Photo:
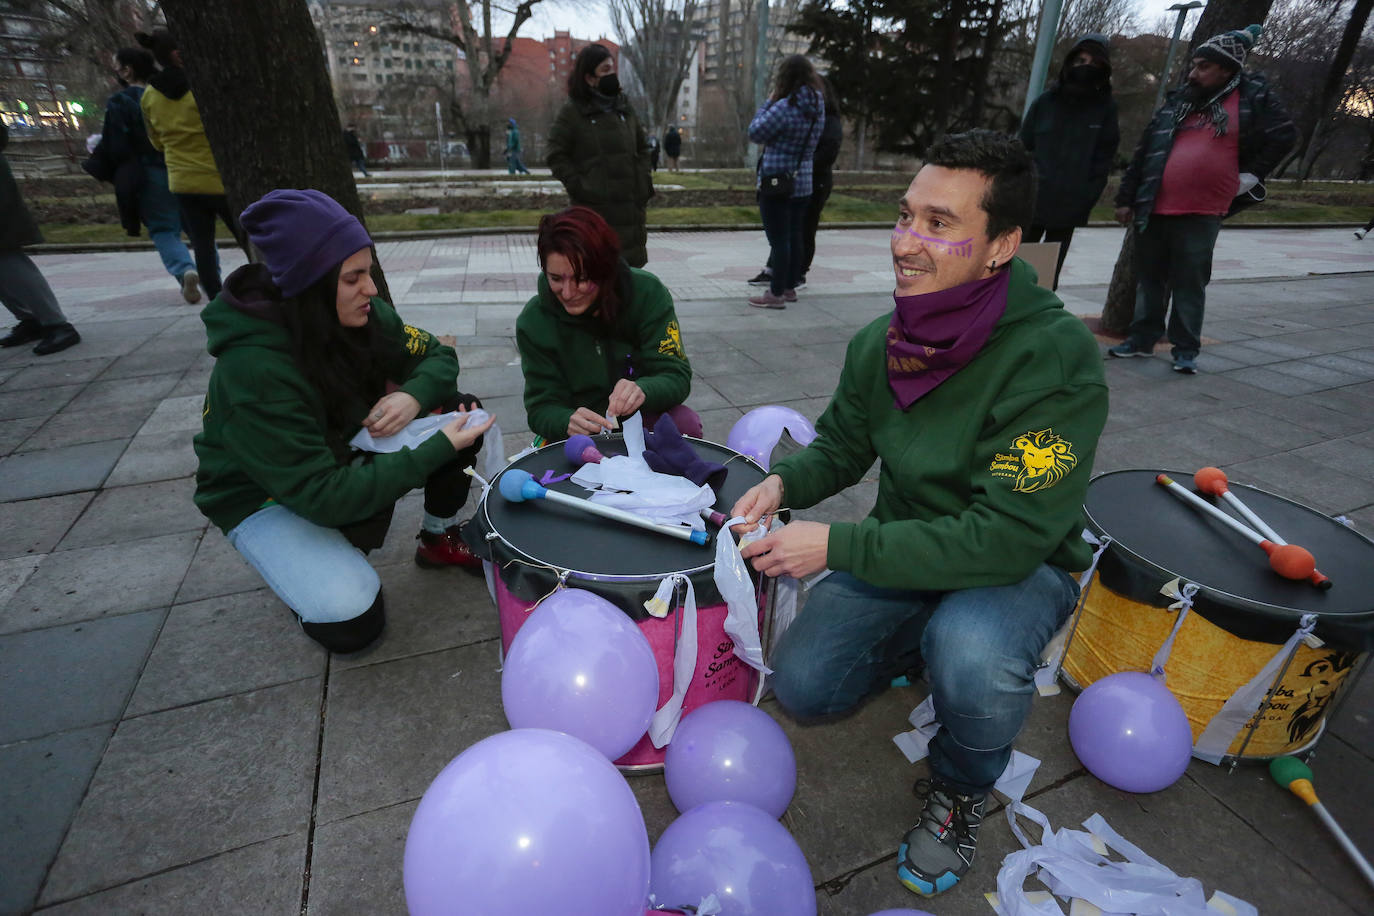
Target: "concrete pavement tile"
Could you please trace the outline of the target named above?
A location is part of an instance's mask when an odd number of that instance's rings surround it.
[[[799,346],[777,345],[756,348],[752,355],[753,359],[769,370],[786,372],[824,366],[830,368],[836,365],[833,360],[827,359],[823,354]]]
[[[188,431],[199,432],[202,428],[204,401],[204,395],[202,393],[168,398],[160,402],[139,431],[144,434],[160,433],[174,431]]]
[[[523,393],[496,397],[483,397],[480,392],[469,392],[478,394],[483,403],[484,409],[496,416],[504,435],[519,432],[528,432],[529,428],[523,402]]]
[[[1190,441],[1184,441],[1177,435],[1172,424],[1159,424],[1152,427],[1138,427],[1127,431],[1117,432],[1100,440],[1094,460],[1093,471],[1097,474],[1128,468],[1199,468],[1213,463],[1202,436]]]
[[[1318,405],[1335,412],[1346,420],[1347,425],[1336,429],[1343,429],[1345,434],[1363,431],[1374,427],[1374,383],[1362,382],[1341,388],[1314,393],[1301,398],[1300,402],[1303,406]]]
[[[713,376],[710,383],[735,407],[747,408],[768,404],[774,404],[798,399],[806,394],[806,388],[797,374],[760,371],[734,374]]]
[[[129,379],[98,380],[87,385],[80,393],[79,406],[86,408],[123,407],[131,404],[150,401],[156,403],[167,397],[180,378],[181,372],[145,376]]]
[[[140,880],[43,909],[44,916],[102,916],[113,913],[136,913],[142,916],[180,916],[191,913],[227,913],[286,914],[300,909],[306,846],[306,836],[300,833],[256,843]]]
[[[95,492],[83,492],[26,501],[0,503],[0,557],[15,557],[27,554],[42,554],[51,551],[94,497]]]
[[[1276,372],[1313,382],[1325,388],[1337,388],[1354,384],[1364,381],[1365,377],[1355,375],[1317,364],[1310,359],[1272,363],[1268,368]]]
[[[691,390],[687,399],[686,405],[699,413],[704,410],[715,409],[730,406],[729,402],[705,379],[695,375],[692,380]]]
[[[1245,345],[1258,351],[1271,353],[1279,360],[1288,360],[1301,359],[1317,355],[1323,352],[1329,352],[1330,347],[1316,347],[1300,344],[1293,341],[1295,334],[1286,334],[1281,337],[1274,337],[1258,338],[1249,342]],[[1323,331],[1323,335],[1331,333]]]
[[[0,392],[11,393],[16,391],[86,383],[98,376],[112,361],[107,358],[94,358],[56,363],[40,362],[20,369],[8,376],[0,387]]]
[[[1312,473],[1312,464],[1297,452],[1289,452],[1238,463],[1228,472],[1238,481],[1249,482],[1328,514],[1348,512],[1374,502],[1374,479],[1358,477],[1328,468],[1318,475]]]
[[[702,329],[694,331],[688,336],[684,336],[684,344],[690,360],[693,362],[694,368],[699,355],[725,349],[736,349],[731,337],[706,331]]]
[[[9,420],[30,417],[48,417],[56,413],[68,404],[84,387],[79,384],[67,384],[27,390],[7,391],[0,391],[0,420]]]
[[[680,815],[668,794],[662,773],[649,773],[643,774],[625,773],[626,779],[635,795],[645,822],[651,849],[666,828]]]
[[[304,832],[309,822],[314,761],[320,718],[320,680],[312,679],[124,721],[113,735],[54,865],[40,900],[44,904],[82,896],[264,840]]]
[[[101,490],[82,516],[58,545],[60,550],[130,542],[169,533],[204,530],[209,523],[193,505],[194,481],[188,477],[182,479],[122,487],[107,487]]]
[[[103,725],[54,735],[0,748],[0,824],[0,861],[5,862],[5,880],[0,882],[0,913],[13,914],[30,912],[49,867],[96,768],[113,726]]]
[[[749,371],[757,371],[763,368],[761,364],[743,351],[733,346],[728,346],[699,353],[688,351],[694,375],[709,378]]]
[[[1301,459],[1309,459],[1325,466],[1365,480],[1374,480],[1374,447],[1362,446],[1345,439],[1332,439],[1294,450],[1290,453]]]
[[[1367,663],[1362,673],[1358,668],[1350,677],[1356,679],[1352,682],[1348,679],[1342,693],[1337,699],[1336,709],[1328,718],[1328,737],[1340,740],[1357,753],[1374,760],[1374,676],[1370,675]]]
[[[1340,436],[1356,434],[1370,428],[1370,421],[1350,415],[1343,391],[1328,390],[1286,398],[1273,398],[1253,405],[1254,409],[1284,422],[1315,431],[1323,436]]]
[[[477,346],[467,345],[461,340],[456,348],[460,366],[460,376],[468,371],[480,368],[514,366],[519,368],[519,351],[513,344],[504,346]]]
[[[4,608],[0,624],[0,633],[11,633],[114,615],[142,609],[168,606],[188,566],[200,535],[190,532],[119,544],[63,551],[50,555]]]
[[[178,382],[168,393],[168,397],[176,397],[193,396],[203,399],[208,389],[208,383],[210,376],[210,368],[193,367],[186,371]]]
[[[485,402],[488,397],[509,396],[523,396],[524,384],[522,371],[519,365],[511,366],[502,365],[498,366],[465,368],[459,374],[459,390],[476,394]]]
[[[332,673],[329,686],[326,727],[321,758],[317,815],[319,823],[329,823],[362,812],[418,798],[444,766],[463,749],[508,727],[502,708],[494,641]]]
[[[744,415],[744,411],[734,407],[707,410],[699,412],[703,423],[703,435],[706,440],[716,442],[727,442],[729,433],[734,424]]]
[[[268,588],[174,606],[167,616],[130,701],[127,716],[134,716],[323,675],[327,652],[303,633],[295,617]]]
[[[40,427],[50,418],[41,415],[7,420],[0,420],[0,457],[11,454],[18,448]]]
[[[1311,393],[1328,386],[1291,375],[1278,372],[1266,367],[1251,367],[1231,371],[1228,377],[1283,396],[1293,396]]]
[[[1306,428],[1286,423],[1275,423],[1272,415],[1266,414],[1256,407],[1237,407],[1197,418],[1199,423],[1220,428],[1235,434],[1262,441],[1268,445],[1268,451],[1256,454],[1266,454],[1298,448],[1322,440],[1321,434]]]
[[[106,486],[122,486],[188,477],[195,473],[198,463],[193,447],[194,432],[190,430],[172,430],[166,432],[138,434],[128,445],[127,449],[106,482]]]
[[[1311,357],[1307,362],[1330,369],[1336,370],[1364,381],[1374,380],[1374,364],[1362,359],[1353,358],[1345,353],[1336,353],[1321,356]]]
[[[103,381],[130,378],[185,370],[195,362],[204,348],[203,339],[191,344],[184,343],[179,347],[171,345],[160,337],[115,360],[99,378]]]
[[[264,584],[262,578],[229,543],[219,529],[211,525],[207,527],[176,596],[176,603],[186,603],[210,597],[233,594],[262,588]]]
[[[331,664],[334,671],[341,671],[404,657],[496,639],[500,636],[499,622],[483,578],[454,569],[422,570],[407,556],[404,562],[377,568],[383,583],[387,616],[386,630],[380,640],[361,652],[345,656],[335,656]],[[499,654],[492,644],[488,661],[493,671],[499,664]]]
[[[418,801],[409,801],[318,826],[314,835],[308,905],[305,913],[309,916],[364,916],[406,912],[403,879],[405,841]]]
[[[34,555],[30,554],[7,559],[0,560],[0,607],[2,607],[27,580],[47,556],[43,554]]]
[[[145,402],[121,408],[67,409],[53,416],[18,449],[19,453],[111,440],[130,441],[154,408],[152,404]]]
[[[95,489],[105,482],[128,444],[127,440],[119,439],[13,454],[0,460],[0,501],[25,500]]]
[[[71,625],[0,636],[0,695],[5,695],[5,717],[0,722],[0,745],[119,719],[163,619],[165,611],[158,609]]]

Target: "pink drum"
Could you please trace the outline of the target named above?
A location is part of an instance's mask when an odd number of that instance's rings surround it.
[[[590,590],[619,607],[638,624],[653,649],[659,670],[660,689],[657,706],[662,706],[673,694],[673,660],[680,640],[686,587],[679,582],[666,617],[654,617],[645,608],[665,578],[677,575],[691,582],[697,605],[697,654],[695,675],[684,697],[683,715],[705,703],[723,698],[758,703],[761,684],[758,673],[733,654],[734,643],[724,630],[727,607],[713,579],[716,529],[708,523],[709,542],[702,546],[605,519],[544,500],[511,503],[502,498],[493,485],[464,534],[474,550],[493,562],[493,589],[500,621],[503,650],[508,650],[515,635],[539,600],[560,585]],[[717,444],[686,438],[702,458],[727,465],[727,481],[717,489],[716,511],[728,512],[741,495],[764,478],[766,472],[751,459]],[[521,457],[506,468],[525,470],[538,480],[551,470],[553,476],[573,473],[577,468],[566,460],[561,442]],[[661,767],[666,750],[654,747],[647,734],[615,764],[627,772],[657,772]],[[760,632],[767,634],[766,615],[772,580],[750,571],[759,604]],[[625,453],[620,435],[596,437],[597,449],[607,456]],[[547,486],[583,499],[588,494],[582,487],[565,480]]]

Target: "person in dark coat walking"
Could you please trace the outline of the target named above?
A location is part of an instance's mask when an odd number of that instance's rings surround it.
[[[366,157],[356,132],[356,125],[350,123],[342,134],[348,156],[353,167],[359,170],[364,177],[371,177],[366,167]]]
[[[64,350],[80,342],[81,336],[66,319],[51,288],[35,264],[21,249],[25,246],[41,243],[43,239],[38,227],[24,203],[3,152],[8,143],[8,129],[0,120],[0,302],[18,319],[18,323],[0,342],[0,347],[11,347],[38,341],[33,351],[36,355],[47,355]]]
[[[614,230],[619,239],[622,255],[631,267],[643,267],[647,262],[647,202],[654,193],[650,171],[650,157],[646,134],[632,106],[622,93],[614,59],[605,45],[591,44],[579,51],[568,80],[569,99],[558,112],[549,134],[546,161],[554,177],[563,184],[573,205],[586,206],[600,214]]]
[[[1079,38],[1067,54],[1057,80],[1032,103],[1020,131],[1021,140],[1034,159],[1038,175],[1038,188],[1032,225],[1023,228],[1023,242],[1058,242],[1060,246],[1053,284],[1056,288],[1075,227],[1086,225],[1091,210],[1103,192],[1119,143],[1117,105],[1112,94],[1108,38],[1100,34],[1087,34]]]
[[[681,135],[676,126],[670,126],[665,133],[663,140],[663,151],[666,158],[668,171],[673,172],[679,171],[679,158],[681,153],[682,141]]]

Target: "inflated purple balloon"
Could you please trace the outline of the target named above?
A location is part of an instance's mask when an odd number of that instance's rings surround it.
[[[1161,681],[1147,673],[1131,671],[1113,674],[1090,685],[1075,701],[1069,719],[1069,735],[1072,748],[1085,767],[1102,781],[1133,794],[1155,792],[1172,785],[1186,770],[1192,750],[1192,731],[1181,704]]]
[[[813,916],[818,910],[811,871],[797,843],[777,819],[755,807],[737,802],[712,802],[697,807],[678,817],[662,834],[651,855],[650,891],[659,904],[696,905],[709,894],[715,894],[721,905],[720,916]]]
[[[754,806],[777,818],[787,809],[796,787],[796,766],[793,750],[781,726],[766,713],[740,700],[718,700],[700,706],[681,719],[664,756],[664,776],[668,793],[680,813],[711,801],[737,801]]]
[[[649,844],[643,817],[631,788],[605,756],[577,738],[549,730],[521,729],[497,734],[475,744],[450,762],[427,788],[412,819],[405,846],[403,881],[410,916],[527,916],[534,913],[579,914],[583,916],[642,916],[649,878]]]
[[[778,405],[765,405],[749,411],[734,424],[727,438],[727,446],[735,451],[754,458],[766,471],[769,467],[772,452],[785,429],[794,441],[804,446],[815,440],[816,434],[813,424],[796,410]]]
[[[506,716],[513,728],[546,728],[564,732],[590,744],[612,761],[632,748],[645,733],[656,708],[659,690],[658,665],[647,639],[629,617],[611,603],[587,590],[563,588],[542,602],[526,620],[513,639],[502,670],[502,698]]]

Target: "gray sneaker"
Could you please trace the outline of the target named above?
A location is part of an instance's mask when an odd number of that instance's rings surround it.
[[[1153,355],[1153,347],[1143,348],[1139,347],[1135,342],[1128,338],[1127,340],[1120,344],[1109,348],[1106,352],[1112,357],[1149,357]]]
[[[1172,368],[1176,372],[1187,374],[1197,374],[1197,368],[1195,358],[1190,356],[1179,356],[1175,358]]]
[[[986,794],[960,795],[947,785],[924,778],[917,781],[914,791],[925,803],[917,824],[903,838],[898,851],[898,877],[902,884],[915,893],[929,897],[952,888],[971,867],[975,856],[978,832],[985,808]]]

